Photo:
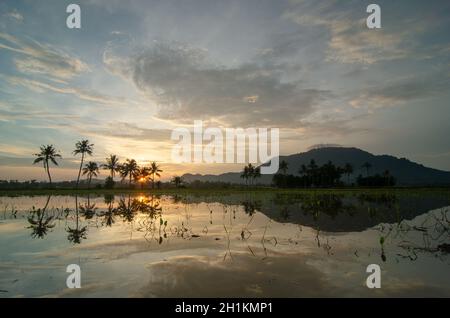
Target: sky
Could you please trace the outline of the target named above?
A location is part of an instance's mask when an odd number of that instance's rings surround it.
[[[88,159],[100,162],[112,152],[121,159],[134,158],[142,165],[155,160],[162,166],[164,178],[183,173],[215,173],[240,170],[240,166],[225,164],[177,164],[171,161],[171,130],[180,127],[192,127],[194,120],[203,120],[206,126],[225,128],[267,127],[280,129],[280,153],[284,155],[302,152],[317,144],[333,144],[364,149],[375,154],[388,154],[409,159],[434,168],[450,170],[450,1],[387,1],[227,0],[77,1],[45,0],[35,1],[1,0],[0,6],[0,179],[44,180],[46,176],[41,166],[32,166],[33,156],[42,144],[53,144],[63,156],[59,167],[51,167],[55,180],[75,179],[79,161],[72,153],[76,140],[87,139],[95,145],[94,155]],[[381,29],[368,29],[366,7],[374,1],[381,7]],[[81,29],[68,29],[66,8],[71,2],[81,6]]]

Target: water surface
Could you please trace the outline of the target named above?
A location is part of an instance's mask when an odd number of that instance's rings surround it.
[[[450,296],[449,247],[450,204],[448,196],[425,194],[421,195],[365,194],[286,194],[270,192],[205,196],[112,195],[83,197],[68,196],[0,197],[0,297],[270,297],[295,297],[336,296],[349,297],[410,296],[415,297]],[[380,264],[382,271],[382,288],[369,290],[366,285],[366,266],[373,263]],[[66,266],[73,263],[81,266],[81,289],[66,288]]]

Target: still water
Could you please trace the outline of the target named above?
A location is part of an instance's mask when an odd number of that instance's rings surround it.
[[[450,200],[448,196],[425,194],[416,195],[370,194],[286,194],[269,192],[198,196],[113,195],[84,197],[66,196],[0,197],[0,297],[317,297],[401,297],[450,297],[450,230]],[[381,289],[369,289],[366,285],[368,264],[378,264],[381,268]],[[69,289],[66,285],[68,264],[78,264],[81,269],[81,289]]]

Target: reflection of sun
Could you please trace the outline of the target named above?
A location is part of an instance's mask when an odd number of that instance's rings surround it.
[[[145,197],[146,196],[141,195],[138,197],[138,201],[142,203],[143,201],[144,203]]]

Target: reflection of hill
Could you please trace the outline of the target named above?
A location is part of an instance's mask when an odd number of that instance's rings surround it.
[[[284,220],[282,209],[278,208],[272,209],[265,206],[261,206],[261,212],[273,219],[279,222],[287,222],[299,224],[315,228],[329,232],[343,232],[362,231],[382,223],[396,223],[402,220],[410,220],[431,210],[443,207],[449,205],[449,200],[441,199],[442,200],[418,198],[399,198],[397,204],[393,206],[386,205],[382,203],[372,203],[366,202],[358,203],[357,200],[344,200],[340,209],[336,210],[320,208],[313,210],[291,205],[283,208],[288,210],[289,218]]]
[[[241,205],[248,214],[255,210],[278,222],[299,224],[329,232],[343,232],[362,231],[382,223],[396,223],[402,220],[410,220],[429,211],[450,205],[450,198],[434,194],[417,196],[404,194],[395,196],[378,195],[374,196],[366,195],[347,195],[323,194],[319,195],[307,194],[296,195],[290,194],[284,194],[246,195],[238,195],[220,196],[197,198],[190,197],[185,203],[202,202],[216,202],[224,204]]]

